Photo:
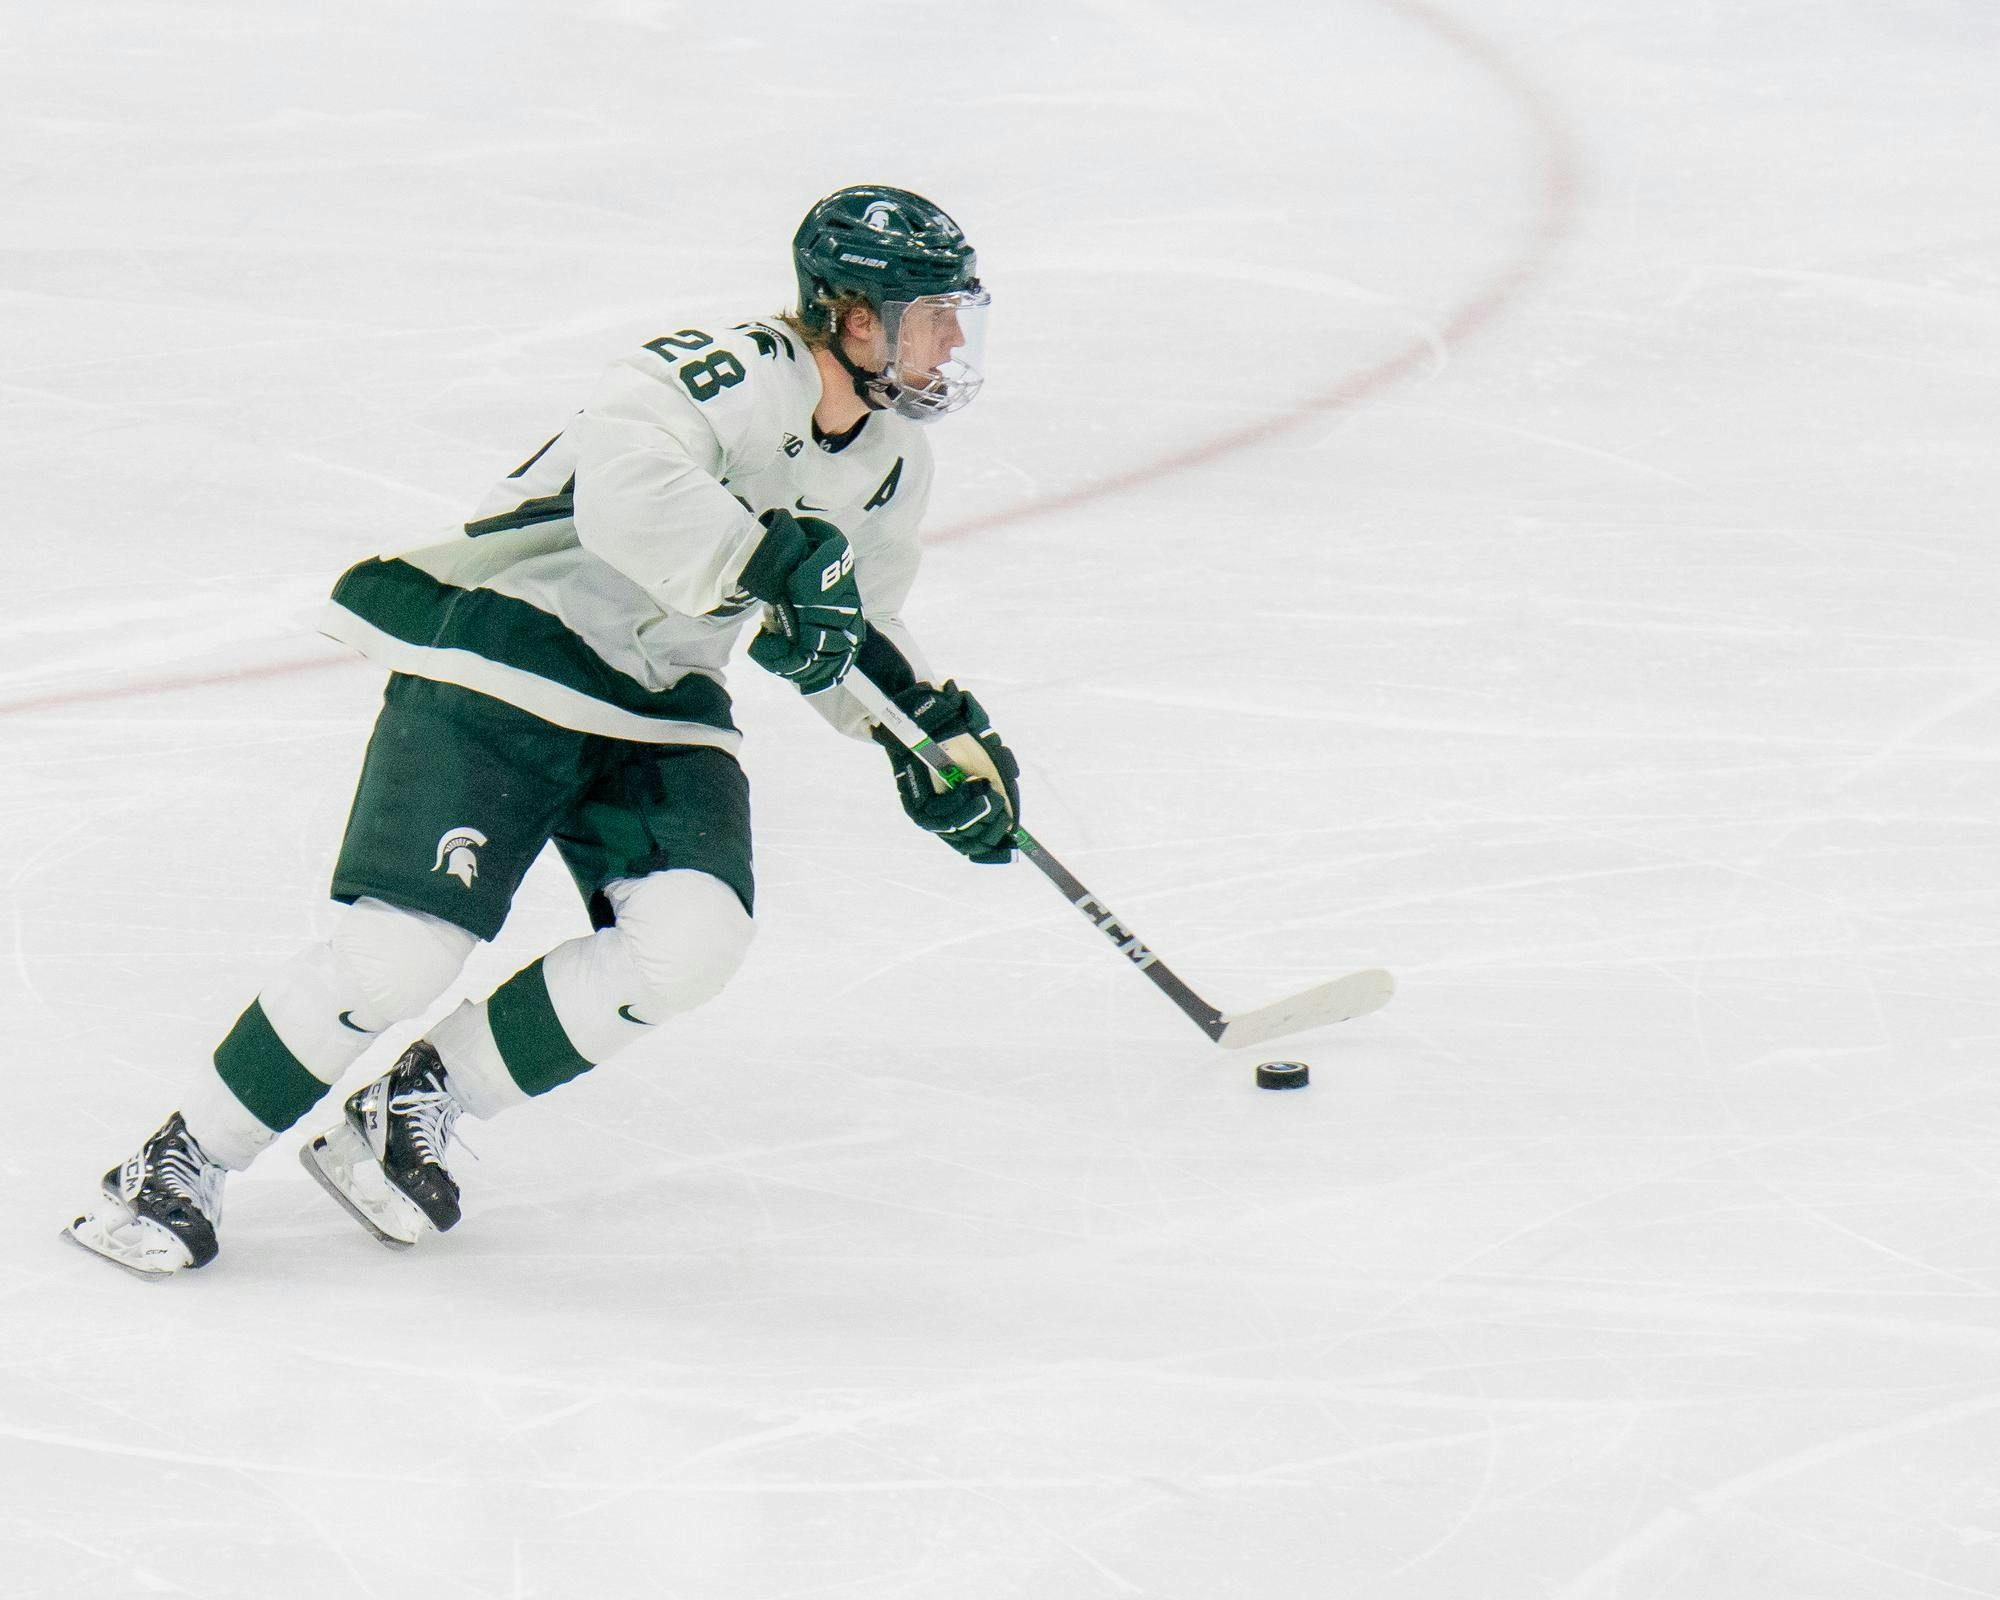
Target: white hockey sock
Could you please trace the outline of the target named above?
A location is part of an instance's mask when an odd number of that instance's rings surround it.
[[[477,939],[441,919],[364,898],[344,911],[331,939],[311,946],[279,970],[217,1048],[212,1067],[197,1075],[182,1111],[212,1131],[219,1145],[246,1163],[272,1137],[307,1114],[386,1028],[423,1010],[453,978]],[[218,1093],[234,1096],[240,1116],[216,1099]],[[258,1140],[252,1121],[268,1135]]]
[[[302,1066],[327,1085],[336,1084],[388,1024],[400,1018],[378,1017],[357,984],[347,977],[331,942],[310,947],[272,979],[257,998],[277,1037]]]
[[[625,934],[615,927],[563,943],[513,978],[485,1002],[461,1005],[429,1033],[443,1061],[452,1091],[471,1115],[484,1119],[513,1107],[599,1063],[640,1037],[674,1008],[654,1004],[643,1018],[632,1009],[633,999],[644,994],[643,983],[630,958]],[[502,1017],[497,1033],[493,1016],[497,1009]]]
[[[731,890],[706,873],[676,870],[611,884],[607,891],[619,918],[618,925],[566,942],[514,976],[484,1003],[462,1006],[433,1030],[429,1038],[441,1055],[454,1093],[471,1114],[486,1118],[567,1081],[640,1039],[658,1022],[699,1005],[719,991],[739,964],[751,938],[752,922]]]
[[[470,1115],[485,1120],[530,1098],[507,1071],[489,1026],[486,1002],[464,1002],[444,1018],[427,1036],[437,1050],[446,1070],[448,1089]]]
[[[204,1063],[178,1106],[188,1128],[198,1144],[215,1162],[237,1172],[248,1168],[259,1153],[278,1137],[278,1132],[257,1119],[222,1080],[212,1064]]]

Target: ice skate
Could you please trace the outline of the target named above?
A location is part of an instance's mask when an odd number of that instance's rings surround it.
[[[143,1278],[155,1280],[210,1263],[218,1253],[217,1231],[226,1169],[209,1159],[177,1111],[128,1161],[106,1173],[102,1186],[105,1199],[94,1209],[78,1217],[61,1231],[76,1244]]]
[[[308,1142],[300,1151],[303,1166],[347,1211],[384,1245],[399,1249],[414,1246],[427,1230],[447,1231],[460,1220],[459,1187],[446,1166],[445,1153],[461,1106],[448,1089],[440,1057],[427,1041],[418,1040],[387,1073],[346,1099],[342,1122]]]

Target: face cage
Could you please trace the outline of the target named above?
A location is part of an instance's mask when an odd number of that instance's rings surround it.
[[[884,406],[913,421],[925,422],[964,408],[983,387],[982,355],[986,314],[991,295],[977,286],[963,290],[882,304],[881,310],[888,351],[887,366],[869,383],[871,394]]]

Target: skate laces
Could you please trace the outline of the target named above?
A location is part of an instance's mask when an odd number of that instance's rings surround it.
[[[169,1195],[193,1205],[212,1223],[219,1219],[225,1169],[209,1160],[190,1134],[167,1141],[158,1148],[151,1176],[158,1187]]]
[[[424,1161],[450,1171],[444,1155],[463,1107],[439,1079],[427,1074],[415,1084],[391,1095],[388,1107],[391,1116],[403,1119],[413,1146]]]

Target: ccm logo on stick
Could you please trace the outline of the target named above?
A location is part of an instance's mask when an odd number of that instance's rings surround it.
[[[1072,902],[1125,956],[1141,969],[1149,968],[1159,958],[1118,922],[1116,915],[1087,893]]]

